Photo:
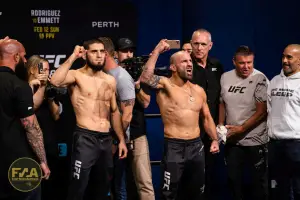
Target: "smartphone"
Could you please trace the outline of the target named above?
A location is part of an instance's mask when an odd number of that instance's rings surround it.
[[[38,68],[39,74],[43,73],[44,69],[43,71],[43,63],[39,63],[38,66]]]
[[[170,49],[180,49],[180,40],[167,40],[166,42],[170,45]]]

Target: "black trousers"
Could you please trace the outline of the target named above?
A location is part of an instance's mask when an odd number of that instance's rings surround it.
[[[111,134],[107,133],[103,133],[87,130],[82,128],[76,127],[73,138],[72,163],[72,176],[68,193],[68,200],[80,200],[84,197],[87,199],[106,199],[109,191],[110,185],[110,181],[112,177],[113,162],[112,153],[112,139]]]
[[[173,139],[165,138],[164,148],[164,152],[162,164],[162,199],[169,200],[199,200],[203,199],[204,187],[205,172],[204,168],[205,164],[204,155],[204,147],[200,138],[189,140]]]
[[[296,200],[300,200],[300,140],[271,140],[269,144],[270,156],[269,162],[271,179],[275,179],[277,183],[276,191],[274,196],[274,200],[288,200],[292,199]],[[290,191],[292,187],[292,192]]]
[[[210,149],[212,141],[206,133],[202,139],[203,145],[204,143],[205,161],[205,190],[204,192],[205,200],[219,200],[220,198],[224,198],[224,191],[225,189],[220,177],[224,176],[222,175],[220,169],[225,168],[224,159],[224,153],[222,150],[222,144],[220,144],[220,153],[215,154],[211,154]]]
[[[14,194],[8,197],[0,196],[0,200],[42,200],[41,195],[41,186],[39,186],[33,190],[29,192],[20,192],[16,191],[15,196]]]
[[[47,156],[47,161],[50,171],[51,169],[51,174],[48,180],[42,180],[41,185],[42,200],[50,200],[54,199],[58,200],[61,199],[57,194],[59,193],[59,188],[57,187],[61,187],[60,182],[62,182],[63,177],[58,176],[58,171],[61,170],[61,166],[58,166],[59,162],[59,158],[57,156],[51,155]]]
[[[232,195],[233,200],[251,199],[260,200],[268,200],[268,180],[267,147],[266,145],[252,146],[240,146],[236,145],[226,144],[225,147],[225,159],[227,167],[228,173],[228,183],[230,191]],[[251,182],[251,188],[250,193],[244,194],[243,189],[243,174],[244,168],[246,164],[248,165],[250,174]]]

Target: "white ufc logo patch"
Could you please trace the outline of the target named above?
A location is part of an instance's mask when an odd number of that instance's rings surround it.
[[[79,179],[80,178],[80,174],[81,166],[82,162],[77,160],[75,162],[75,168],[74,166],[75,172],[73,174],[74,178]]]
[[[167,188],[165,189],[168,190],[169,190],[170,184],[170,174],[171,176],[170,172],[165,171],[164,174],[164,182],[163,189]]]

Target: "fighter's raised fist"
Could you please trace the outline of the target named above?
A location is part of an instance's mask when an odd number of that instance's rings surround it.
[[[153,52],[162,53],[169,50],[170,49],[170,45],[166,42],[168,40],[166,39],[162,39],[157,45],[154,50]]]
[[[74,50],[73,53],[77,58],[78,58],[82,57],[85,53],[86,51],[83,46],[76,45]]]

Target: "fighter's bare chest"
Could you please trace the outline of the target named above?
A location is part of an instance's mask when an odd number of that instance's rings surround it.
[[[168,110],[183,110],[181,109],[188,110],[198,111],[201,109],[203,102],[203,100],[198,96],[192,94],[182,93],[179,92],[179,93],[169,95],[163,94],[159,94],[158,97],[158,102],[159,104],[163,104],[163,107]]]
[[[202,105],[202,101],[199,97],[194,95],[186,94],[182,93],[184,94],[178,95],[178,97],[177,98],[173,98],[173,102],[174,106],[179,107],[177,108],[182,108],[194,110],[200,110],[200,109]]]
[[[75,82],[77,83],[74,87],[75,90],[82,96],[89,98],[97,99],[102,100],[106,100],[106,101],[110,99],[113,93],[113,91],[111,85],[105,80],[97,79],[93,79],[90,78],[86,79],[81,79]]]

